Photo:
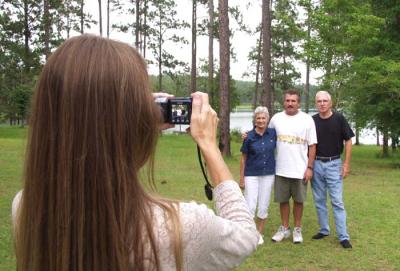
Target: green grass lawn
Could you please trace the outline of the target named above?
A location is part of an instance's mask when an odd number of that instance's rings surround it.
[[[274,244],[269,240],[280,224],[278,205],[272,201],[270,208],[269,215],[264,234],[265,243],[236,270],[400,270],[400,158],[379,159],[380,148],[373,146],[353,146],[352,172],[345,180],[345,202],[348,218],[348,228],[353,246],[353,250],[344,250],[339,244],[334,233],[324,240],[312,241],[310,237],[318,231],[316,213],[309,188],[303,219],[303,244],[295,245],[289,240]],[[213,206],[204,196],[204,184],[197,158],[196,148],[188,135],[165,135],[160,138],[156,160],[156,182],[158,191],[161,195],[183,200],[195,200]],[[15,270],[15,258],[13,254],[13,245],[10,227],[10,211],[12,198],[21,187],[21,175],[26,129],[0,126],[0,271]],[[232,142],[232,157],[225,159],[237,180],[239,175],[240,143]],[[330,226],[334,229],[333,219]]]

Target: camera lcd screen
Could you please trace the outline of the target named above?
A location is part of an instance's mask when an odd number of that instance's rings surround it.
[[[172,102],[171,105],[171,123],[176,124],[188,124],[190,123],[191,111],[191,104],[187,103],[176,103]]]

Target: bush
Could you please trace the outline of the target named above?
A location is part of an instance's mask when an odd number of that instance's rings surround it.
[[[242,142],[242,133],[240,129],[239,128],[235,128],[233,129],[232,129],[230,133],[231,137],[231,140],[235,142],[240,143]]]

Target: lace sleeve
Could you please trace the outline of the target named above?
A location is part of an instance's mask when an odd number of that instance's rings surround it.
[[[256,249],[258,238],[258,234],[253,221],[239,187],[235,181],[224,181],[214,189],[216,211],[217,215],[203,204],[199,205],[195,203],[183,203],[180,205],[183,236],[184,262],[185,270],[227,270],[237,266]]]

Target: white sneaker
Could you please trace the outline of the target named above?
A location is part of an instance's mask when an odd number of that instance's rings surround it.
[[[281,225],[278,229],[278,230],[272,238],[272,241],[276,242],[280,242],[284,239],[286,239],[290,237],[290,228],[287,228],[287,229],[283,226]]]
[[[298,244],[303,242],[302,232],[301,227],[295,227],[293,231],[293,243]]]
[[[260,234],[259,236],[258,245],[262,245],[264,242],[263,236]]]

